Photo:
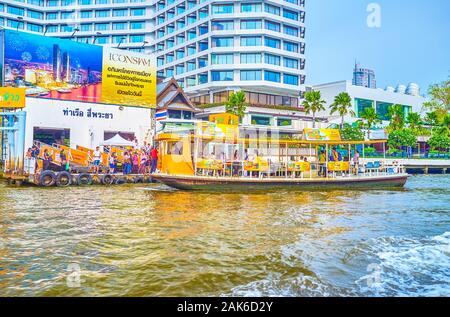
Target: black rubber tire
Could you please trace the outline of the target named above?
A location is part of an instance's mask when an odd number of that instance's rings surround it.
[[[88,173],[82,173],[77,176],[77,184],[80,186],[88,185],[92,185],[92,180],[93,182],[92,175]]]
[[[144,178],[140,176],[135,176],[137,177],[133,178],[133,183],[137,184],[144,183]]]
[[[105,174],[101,176],[101,180],[100,180],[103,185],[107,185],[108,186],[113,184],[114,182],[114,177],[112,175],[108,174]]]
[[[118,185],[122,185],[126,183],[127,182],[125,178],[119,177],[117,179],[116,177],[115,184]]]
[[[50,187],[55,185],[56,179],[56,174],[52,171],[46,170],[41,173],[39,177],[39,185],[45,187]]]
[[[72,183],[72,177],[70,173],[66,171],[60,171],[56,176],[56,181],[55,179],[56,186],[61,187],[66,187],[71,185]]]

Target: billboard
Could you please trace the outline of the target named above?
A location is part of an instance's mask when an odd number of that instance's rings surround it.
[[[156,61],[154,56],[145,54],[88,44],[80,43],[70,40],[49,37],[4,29],[3,50],[3,86],[10,87],[25,88],[26,95],[35,97],[122,105],[155,108],[156,104]]]

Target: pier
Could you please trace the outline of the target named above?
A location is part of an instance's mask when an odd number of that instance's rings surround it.
[[[394,161],[399,163],[405,170],[408,174],[450,174],[450,160],[434,159],[436,160],[430,159],[386,159],[386,164],[392,164]],[[365,163],[374,161],[375,159],[366,158],[361,160],[361,161]]]

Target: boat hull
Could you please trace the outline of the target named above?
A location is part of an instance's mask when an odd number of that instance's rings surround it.
[[[400,188],[404,186],[408,178],[407,174],[388,175],[364,177],[352,177],[313,179],[295,179],[267,178],[263,179],[247,178],[233,178],[211,177],[189,176],[182,176],[154,174],[152,178],[170,187],[181,190],[228,191],[269,190],[275,190],[282,189],[289,190],[322,189],[328,188],[335,189],[360,188],[361,189],[386,188]]]

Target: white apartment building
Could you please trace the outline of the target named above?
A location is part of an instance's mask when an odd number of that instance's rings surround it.
[[[7,28],[62,38],[71,38],[80,42],[113,46],[140,52],[151,50],[152,40],[152,33],[154,25],[154,13],[155,1],[145,0],[0,0],[0,26]]]
[[[254,105],[280,105],[299,106],[299,98],[304,91],[305,73],[305,0],[1,0],[0,5],[0,26],[8,28],[63,38],[71,38],[80,42],[108,45],[125,49],[157,54],[158,74],[163,77],[174,77],[192,98],[193,103],[214,103],[226,100],[230,91],[243,90],[247,92],[247,100]]]
[[[299,106],[299,98],[304,90],[305,68],[305,0],[199,0],[176,1],[162,0],[157,2],[155,28],[155,51],[157,56],[159,76],[174,77],[192,98],[193,103],[219,103],[227,100],[230,91],[243,90],[247,93],[247,101],[253,104]]]

